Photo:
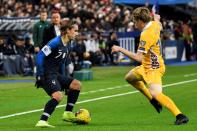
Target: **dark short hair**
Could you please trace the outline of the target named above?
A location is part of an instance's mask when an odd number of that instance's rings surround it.
[[[145,23],[149,22],[150,20],[151,22],[151,18],[149,9],[145,7],[139,7],[137,8],[133,11],[132,16],[133,21],[141,20],[142,21]]]
[[[77,22],[76,21],[68,20],[64,20],[62,21],[61,22],[61,27],[60,28],[61,32],[63,32],[67,30],[67,29],[71,29],[75,26],[73,25],[77,25]]]

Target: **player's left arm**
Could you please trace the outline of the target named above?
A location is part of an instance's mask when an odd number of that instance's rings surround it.
[[[137,53],[134,53],[123,48],[119,46],[114,45],[112,48],[112,52],[120,52],[132,59],[141,63],[142,62],[143,54],[143,53],[138,51]]]
[[[153,19],[154,17],[154,21],[158,22],[158,23],[160,26],[160,30],[163,30],[163,27],[161,21],[160,23],[161,16],[158,14],[154,14]]]

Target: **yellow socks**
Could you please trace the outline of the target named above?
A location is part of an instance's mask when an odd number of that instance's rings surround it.
[[[176,116],[181,113],[180,111],[172,100],[167,96],[162,93],[161,93],[157,95],[155,99],[161,104],[166,107],[171,111],[174,116]]]
[[[149,91],[145,85],[143,81],[138,81],[130,83],[137,89],[141,92],[150,100],[152,99],[152,97]]]

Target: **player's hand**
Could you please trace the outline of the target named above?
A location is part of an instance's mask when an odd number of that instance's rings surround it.
[[[111,50],[112,48],[112,53],[115,52],[119,52],[121,48],[121,47],[115,45],[113,46],[112,46]]]
[[[163,27],[161,22],[160,21],[161,18],[159,14],[154,14],[153,18],[154,16],[154,21],[157,21],[160,25],[160,30],[163,30]]]
[[[38,88],[43,87],[44,83],[44,77],[42,76],[36,76],[35,88],[36,87]]]
[[[159,14],[154,14],[154,21],[156,21],[160,22],[161,17],[160,16]]]

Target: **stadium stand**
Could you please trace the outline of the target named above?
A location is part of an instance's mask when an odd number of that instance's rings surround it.
[[[85,44],[93,39],[98,48],[94,56],[98,59],[96,62],[86,58],[81,59],[87,59],[93,63],[93,65],[109,65],[110,63],[107,43],[108,37],[111,32],[117,32],[118,38],[121,45],[130,49],[128,50],[134,50],[136,49],[139,37],[139,31],[136,30],[132,21],[131,20],[131,13],[135,7],[144,5],[152,8],[152,5],[156,3],[152,0],[147,1],[143,0],[138,1],[132,0],[85,0],[87,1],[76,0],[69,1],[59,0],[0,0],[0,36],[4,36],[5,51],[2,52],[1,63],[9,56],[16,55],[16,51],[11,54],[4,52],[12,50],[16,44],[16,39],[13,37],[17,35],[23,36],[25,41],[30,43],[32,49],[33,44],[32,39],[32,27],[39,19],[39,13],[40,9],[47,9],[49,15],[48,20],[50,20],[52,10],[58,10],[60,13],[62,18],[73,19],[77,21],[80,25],[80,33],[81,31],[80,41]],[[158,0],[159,12],[162,18],[161,20],[163,25],[162,37],[163,43],[169,43],[169,41],[183,41],[181,42],[172,42],[173,44],[165,44],[163,51],[165,57],[168,54],[166,62],[175,62],[183,60],[192,61],[197,59],[197,35],[196,31],[197,19],[197,2],[194,0],[183,0],[175,1],[177,0],[166,1]],[[73,59],[74,63],[83,63],[78,60],[79,56],[74,55]],[[27,45],[25,45],[25,51],[30,53],[32,59],[34,52],[32,51],[28,51]],[[33,70],[32,65],[34,62],[30,59],[29,67],[26,68]],[[33,74],[22,71],[22,74]],[[132,46],[127,42],[131,40]],[[180,45],[182,51],[178,50]],[[175,52],[182,52],[180,53],[172,54]],[[18,74],[19,73],[13,73],[9,75]],[[73,53],[77,55],[82,53]],[[91,35],[95,37],[90,37]],[[172,49],[172,45],[174,45]]]

